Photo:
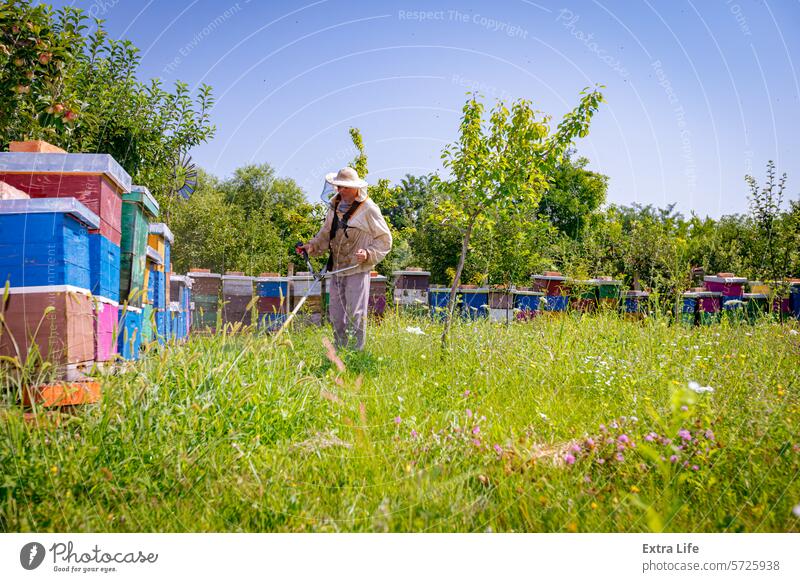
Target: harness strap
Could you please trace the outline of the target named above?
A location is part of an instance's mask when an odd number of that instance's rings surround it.
[[[349,238],[347,232],[349,227],[348,222],[351,217],[361,204],[361,201],[353,201],[350,207],[340,220],[338,216],[338,207],[341,200],[340,196],[338,194],[334,202],[333,213],[333,217],[330,231],[329,242],[329,256],[327,264],[327,269],[330,270],[333,268],[333,258],[332,243],[341,224],[345,237]]]

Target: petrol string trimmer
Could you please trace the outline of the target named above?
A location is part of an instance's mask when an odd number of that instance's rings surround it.
[[[325,278],[357,268],[360,265],[356,265],[332,271],[328,271],[328,265],[325,266],[317,273],[310,261],[307,251],[303,248],[303,242],[298,242],[295,246],[296,252],[302,255],[315,283],[321,282]],[[308,298],[314,285],[310,285],[305,294],[295,306],[282,325],[277,331],[272,341],[275,342],[282,332],[289,324]]]

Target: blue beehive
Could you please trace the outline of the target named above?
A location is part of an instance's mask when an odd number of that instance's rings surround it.
[[[446,318],[449,304],[450,289],[446,287],[436,286],[431,286],[428,290],[428,301],[432,317],[440,319]]]
[[[12,287],[67,285],[88,289],[90,284],[90,256],[88,228],[98,228],[99,217],[73,198],[43,198],[0,201],[0,285],[9,280]]]
[[[464,317],[470,319],[475,319],[487,317],[489,313],[489,288],[462,288],[458,290],[461,301],[461,310]]]
[[[139,356],[139,351],[141,343],[142,323],[142,309],[128,306],[119,310],[118,347],[118,352],[124,359],[131,360],[137,360]]]
[[[120,272],[120,247],[100,233],[91,233],[89,237],[90,261],[90,289],[92,293],[119,302]]]
[[[624,292],[624,312],[631,314],[643,314],[645,311],[645,303],[649,296],[648,292],[636,290],[631,290]]]
[[[512,291],[513,299],[513,306],[518,314],[518,318],[522,319],[527,318],[537,313],[543,304],[551,299],[551,297],[544,298],[543,293],[534,291],[516,289]]]
[[[683,324],[692,326],[697,324],[698,308],[699,303],[697,293],[685,292],[682,297],[680,320]]]

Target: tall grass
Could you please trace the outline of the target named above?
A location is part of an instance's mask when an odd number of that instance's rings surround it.
[[[25,422],[10,393],[2,411],[0,445],[0,529],[13,531],[799,531],[800,521],[791,511],[800,501],[800,338],[795,327],[764,322],[753,326],[730,323],[688,330],[658,318],[635,323],[612,315],[545,317],[523,324],[459,323],[453,326],[451,350],[442,353],[438,340],[442,324],[390,314],[380,325],[371,325],[366,353],[329,354],[323,342],[327,329],[309,328],[289,332],[274,345],[270,337],[249,333],[192,338],[187,344],[156,350],[121,374],[103,378],[103,403],[83,408],[54,424]],[[714,392],[694,392],[688,382],[711,387]],[[426,335],[413,334],[407,327],[419,325]]]

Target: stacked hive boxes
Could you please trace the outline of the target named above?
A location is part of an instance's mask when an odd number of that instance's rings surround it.
[[[222,278],[223,308],[223,320],[225,324],[232,323],[241,323],[249,326],[252,322],[252,315],[251,311],[253,299],[253,285],[254,277],[249,276],[245,276],[243,272],[228,271]]]
[[[297,317],[302,321],[309,322],[318,325],[322,322],[323,305],[322,292],[322,285],[321,281],[315,281],[312,275],[307,272],[299,272],[290,278],[290,290],[293,309],[297,306],[302,298],[308,296]]]
[[[278,329],[286,319],[289,302],[289,277],[282,277],[276,273],[262,273],[255,281],[255,290],[257,298],[258,326],[268,330]]]
[[[148,246],[156,251],[162,259],[162,265],[155,264],[151,273],[154,295],[153,309],[156,335],[159,342],[163,344],[170,340],[171,326],[171,317],[168,309],[170,301],[169,284],[171,246],[174,240],[173,235],[165,223],[154,223],[149,226]]]
[[[73,199],[82,204],[98,218],[98,222],[88,230],[89,268],[89,282],[85,289],[97,298],[93,303],[93,358],[97,361],[107,361],[113,358],[115,352],[113,341],[117,323],[113,317],[118,312],[119,290],[122,194],[130,191],[130,177],[111,156],[102,154],[32,153],[12,152],[0,154],[0,180],[26,193],[33,199]]]
[[[569,287],[564,276],[560,272],[546,272],[541,275],[534,275],[533,280],[535,290],[544,294],[543,306],[545,311],[558,312],[562,312],[567,309],[569,298]]]
[[[379,317],[383,316],[386,306],[387,282],[387,277],[379,274],[373,271],[370,278],[370,286],[368,304],[369,312]]]
[[[221,288],[221,274],[211,273],[208,269],[191,268],[188,276],[192,281],[192,298],[193,308],[191,316],[192,330],[209,330],[212,334],[216,331],[220,314],[218,314]]]
[[[24,363],[38,351],[42,359],[52,362],[64,378],[75,368],[91,368],[95,358],[95,325],[92,297],[89,290],[90,270],[89,229],[99,228],[99,217],[74,198],[0,200],[0,279],[9,285],[9,295],[4,307],[5,328],[0,335],[0,354],[19,358]]]
[[[146,269],[146,255],[150,222],[158,217],[159,205],[146,187],[133,185],[129,193],[123,194],[120,275],[120,301],[136,307],[141,307],[146,301],[145,273]]]

